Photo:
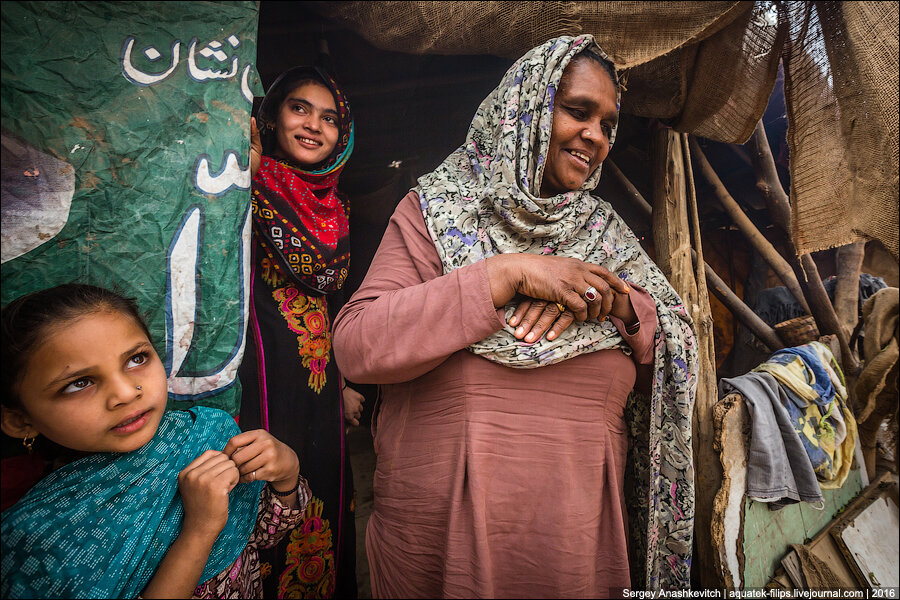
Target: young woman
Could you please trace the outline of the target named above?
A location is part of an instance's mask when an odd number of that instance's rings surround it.
[[[310,495],[294,451],[262,430],[241,433],[232,418],[222,410],[207,408],[165,412],[167,389],[166,374],[135,304],[105,289],[70,283],[19,298],[2,310],[2,431],[30,448],[49,442],[58,468],[41,479],[25,496],[2,514],[2,597],[144,598],[261,598],[258,549],[275,543],[300,521]]]
[[[353,381],[382,384],[382,402],[374,417],[376,462],[373,510],[365,535],[374,597],[617,597],[626,588],[689,587],[693,500],[690,429],[696,363],[692,327],[680,299],[609,204],[591,195],[614,139],[618,116],[616,69],[589,35],[551,39],[520,58],[477,110],[465,142],[400,202],[364,281],[335,321],[335,355],[341,368]],[[639,398],[633,391],[640,366],[653,368],[650,398]],[[634,494],[626,501],[626,459],[630,431],[632,437]]]
[[[268,597],[355,597],[355,523],[352,510],[353,484],[344,436],[345,422],[357,424],[363,397],[344,384],[331,355],[331,322],[349,266],[349,225],[346,208],[337,192],[338,178],[353,149],[353,123],[347,99],[332,78],[319,68],[299,67],[285,72],[273,83],[260,106],[252,153],[252,212],[254,221],[251,314],[248,344],[240,371],[243,393],[239,423],[244,429],[261,427],[283,440],[305,459],[301,470],[313,493],[307,520],[274,550],[264,554],[264,588]]]

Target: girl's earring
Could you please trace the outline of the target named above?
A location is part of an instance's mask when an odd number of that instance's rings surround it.
[[[31,436],[30,439],[27,435],[23,440],[23,446],[26,448],[29,455],[33,453],[33,445],[37,436]]]

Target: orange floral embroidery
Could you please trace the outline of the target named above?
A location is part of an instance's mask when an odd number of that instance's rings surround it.
[[[298,336],[298,352],[304,367],[310,370],[308,381],[309,387],[319,394],[327,382],[326,369],[330,359],[331,342],[329,333],[330,325],[325,298],[306,295],[291,284],[274,289],[272,293],[290,330]],[[262,275],[266,276],[266,264]]]
[[[269,257],[262,257],[261,264],[262,271],[261,276],[266,283],[273,287],[277,287],[285,283],[286,279],[281,270],[273,260]]]
[[[290,540],[286,550],[286,569],[279,578],[279,598],[329,598],[333,596],[335,585],[334,556],[332,546],[332,534],[328,520],[322,518],[323,502],[314,496],[309,502],[302,522],[290,533]]]

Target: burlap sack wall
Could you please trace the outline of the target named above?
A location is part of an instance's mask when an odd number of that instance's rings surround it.
[[[783,13],[790,32],[783,53],[785,72],[785,93],[789,124],[788,136],[792,180],[793,234],[799,252],[813,251],[870,238],[880,239],[896,258],[898,254],[898,84],[898,11],[895,2],[824,2],[820,3],[789,3]]]
[[[784,61],[791,158],[793,222],[797,251],[805,253],[876,237],[898,257],[898,16],[895,2],[759,2],[310,2],[316,12],[349,26],[378,48],[411,53],[488,54],[514,58],[549,38],[564,34],[591,33],[621,69],[629,69],[622,111],[637,115],[665,119],[678,130],[724,142],[742,143],[748,139],[765,108],[774,85],[779,59]]]

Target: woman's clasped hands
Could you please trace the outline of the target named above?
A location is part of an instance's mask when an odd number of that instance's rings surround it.
[[[580,322],[592,319],[603,320],[610,314],[628,323],[638,320],[628,295],[630,290],[624,281],[604,267],[573,258],[522,253],[498,254],[486,260],[494,306],[500,308],[518,296],[522,297],[508,323],[515,328],[514,337],[530,343],[539,340],[546,331],[546,338],[552,341],[576,320]]]

